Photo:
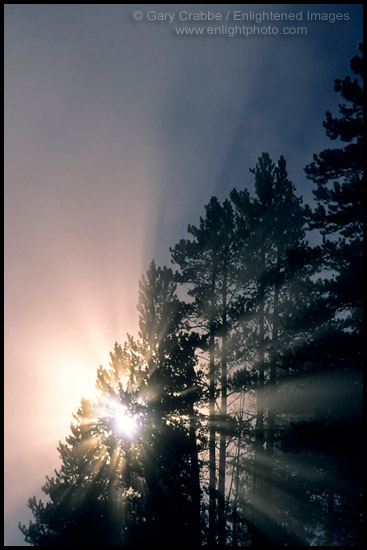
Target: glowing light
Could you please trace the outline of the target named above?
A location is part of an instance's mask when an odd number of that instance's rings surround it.
[[[120,436],[129,438],[133,438],[137,434],[138,428],[137,422],[135,416],[130,416],[122,411],[116,419],[116,430]]]
[[[139,428],[139,424],[136,415],[131,414],[127,408],[116,400],[109,400],[108,405],[109,412],[109,416],[111,416],[113,429],[117,435],[125,439],[132,439],[138,434]]]

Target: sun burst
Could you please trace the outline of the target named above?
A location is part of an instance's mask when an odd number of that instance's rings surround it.
[[[105,416],[109,417],[111,421],[111,426],[114,433],[119,437],[130,440],[135,438],[138,434],[140,428],[137,416],[131,413],[126,406],[122,404],[116,399],[111,398],[108,401],[105,408]]]

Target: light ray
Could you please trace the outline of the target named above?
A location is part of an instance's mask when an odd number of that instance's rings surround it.
[[[135,438],[138,435],[140,427],[137,416],[131,413],[126,406],[122,404],[115,398],[109,398],[103,408],[101,416],[110,419],[113,432],[118,436],[124,439],[131,440]]]

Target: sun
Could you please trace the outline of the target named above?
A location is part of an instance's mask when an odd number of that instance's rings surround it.
[[[124,411],[122,407],[115,419],[115,427],[116,433],[122,437],[129,439],[133,439],[137,435],[138,431],[138,426],[136,417],[128,415],[126,411]]]
[[[125,405],[121,404],[118,400],[114,399],[109,399],[107,406],[108,414],[111,420],[113,430],[117,436],[122,438],[131,440],[138,435],[140,426],[138,420],[137,416],[131,413]]]

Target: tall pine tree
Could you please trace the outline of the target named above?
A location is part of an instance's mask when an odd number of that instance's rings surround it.
[[[225,495],[227,427],[227,391],[228,365],[230,354],[231,311],[235,285],[233,274],[237,264],[236,250],[233,229],[233,213],[231,203],[227,200],[221,205],[216,197],[212,197],[206,208],[206,217],[201,217],[198,227],[191,225],[187,228],[191,238],[182,240],[171,250],[173,262],[178,265],[177,280],[185,285],[189,296],[193,298],[191,305],[192,328],[201,334],[203,345],[208,350],[209,373],[208,371],[209,387],[208,397],[209,405],[209,523],[208,544],[212,546],[218,542],[223,547],[226,543],[226,508]],[[216,435],[219,431],[218,487],[216,481],[217,460],[216,455]],[[219,407],[220,415],[217,414],[216,407],[218,387],[220,391],[221,402]]]
[[[62,465],[53,478],[48,478],[43,490],[50,499],[46,504],[33,498],[28,502],[35,519],[27,526],[20,526],[27,542],[36,545],[71,545],[75,544],[128,546],[143,545],[172,545],[179,539],[185,545],[200,545],[200,493],[198,455],[196,444],[196,421],[195,404],[198,394],[195,378],[195,360],[193,343],[185,330],[185,308],[175,294],[176,287],[171,269],[155,267],[154,261],[140,282],[139,309],[140,340],[136,341],[130,336],[123,347],[116,343],[108,368],[100,367],[97,374],[98,397],[92,403],[84,399],[71,427],[72,433],[59,448]]]

